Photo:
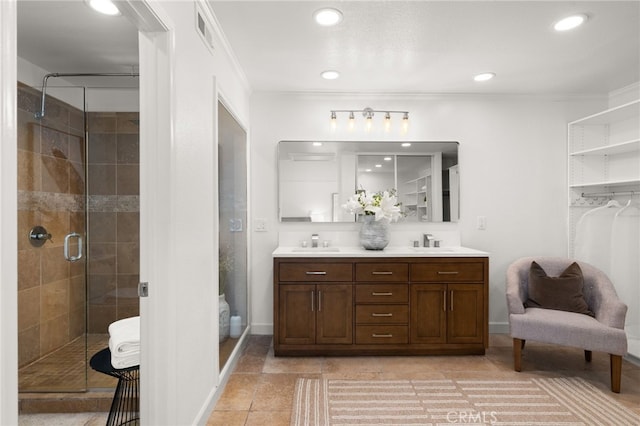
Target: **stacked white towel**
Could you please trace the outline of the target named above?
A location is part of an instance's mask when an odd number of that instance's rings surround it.
[[[119,320],[110,324],[108,328],[109,334],[109,347],[111,354],[111,363],[114,368],[121,369],[139,365],[140,361],[140,317],[136,316]]]

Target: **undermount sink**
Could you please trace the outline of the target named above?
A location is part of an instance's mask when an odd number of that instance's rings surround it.
[[[413,250],[417,252],[426,253],[454,253],[455,249],[447,247],[412,247]]]
[[[300,248],[293,248],[292,251],[295,252],[318,253],[327,252],[338,252],[341,250],[337,247],[315,247],[317,248],[309,247],[304,247]]]

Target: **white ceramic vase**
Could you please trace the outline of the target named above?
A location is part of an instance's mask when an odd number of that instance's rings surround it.
[[[225,298],[225,294],[221,294],[219,297],[219,342],[222,342],[228,338],[230,334],[230,307]]]

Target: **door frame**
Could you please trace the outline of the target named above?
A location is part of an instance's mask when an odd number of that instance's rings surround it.
[[[159,5],[148,0],[126,0],[118,4],[139,29],[140,81],[140,143],[141,148],[140,195],[140,279],[161,286],[165,280],[162,276],[162,270],[149,265],[166,265],[166,241],[159,245],[157,235],[166,234],[164,208],[170,193],[155,190],[163,187],[169,177],[164,172],[171,159],[173,95],[172,90],[174,25]],[[17,255],[17,47],[17,0],[2,0],[0,4],[0,46],[3,56],[0,66],[0,181],[0,298],[1,323],[0,328],[0,424],[18,424]],[[164,345],[160,332],[153,333],[149,324],[154,324],[153,330],[166,330],[174,319],[165,309],[172,304],[171,294],[158,292],[159,297],[141,298],[140,305],[141,326],[141,420],[143,424],[164,424],[176,416],[176,399],[166,391],[174,379],[166,373],[167,357],[162,356]]]

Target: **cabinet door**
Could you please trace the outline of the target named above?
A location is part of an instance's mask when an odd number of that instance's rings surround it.
[[[316,344],[353,344],[353,305],[352,284],[317,284],[316,325],[317,329],[316,338]]]
[[[448,284],[448,295],[447,334],[447,343],[482,343],[484,334],[484,317],[483,284]]]
[[[316,328],[315,317],[315,285],[306,285],[280,284],[279,289],[279,343],[284,344],[295,344],[302,345],[315,343]]]
[[[446,323],[446,298],[447,284],[411,284],[411,338],[410,342],[413,344],[436,343],[445,343],[447,338]]]

